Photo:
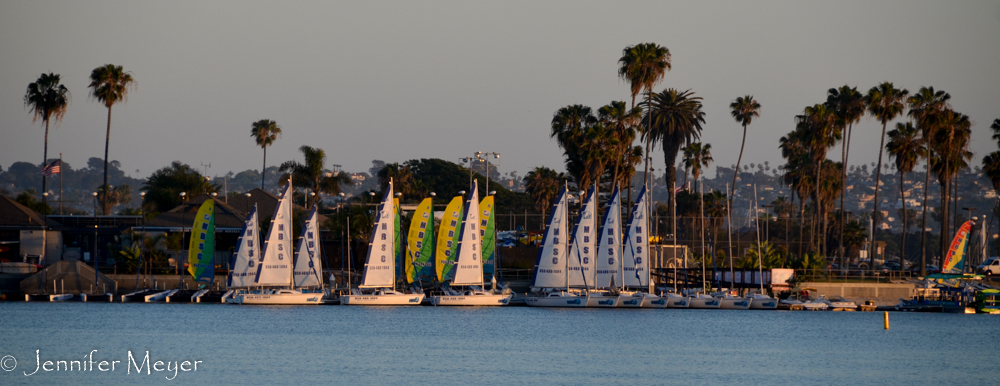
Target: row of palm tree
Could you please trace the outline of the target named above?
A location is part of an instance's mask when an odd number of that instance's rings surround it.
[[[70,100],[70,93],[67,87],[61,84],[61,75],[53,73],[43,74],[35,81],[29,84],[23,101],[33,115],[33,122],[41,119],[45,129],[45,134],[43,154],[43,167],[48,163],[47,146],[50,122],[54,119],[57,124],[62,120],[68,108]],[[107,172],[112,111],[112,107],[116,104],[123,103],[127,100],[128,93],[136,88],[137,83],[130,72],[124,71],[121,65],[106,64],[92,70],[89,79],[90,96],[104,105],[108,110],[104,159],[104,165],[103,184],[99,189],[109,192]],[[107,215],[109,210],[108,195],[104,194],[102,200],[103,215]],[[46,177],[43,177],[42,192],[46,192]],[[43,194],[43,203],[45,199]]]

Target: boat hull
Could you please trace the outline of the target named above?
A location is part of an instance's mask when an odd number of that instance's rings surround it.
[[[619,300],[619,296],[613,296],[597,295],[591,294],[588,299],[586,306],[594,308],[613,308],[617,306]]]
[[[555,297],[526,297],[525,300],[526,305],[536,307],[585,307],[588,302],[588,297],[584,296],[557,296]]]
[[[475,295],[458,295],[434,296],[430,298],[431,304],[435,306],[504,306],[509,304],[513,294],[477,294]]]
[[[384,306],[389,306],[420,305],[426,295],[423,294],[387,294],[383,295],[345,295],[340,297],[340,301],[342,305]]]
[[[690,304],[690,298],[683,296],[668,296],[666,297],[667,301],[667,308],[688,308]]]
[[[750,305],[750,309],[765,309],[763,310],[772,309],[776,309],[778,304],[778,300],[773,298],[755,298]]]
[[[146,303],[153,302],[165,302],[167,297],[179,291],[177,290],[168,290],[157,293],[149,295],[146,295],[144,299]]]
[[[265,294],[243,293],[227,298],[227,302],[234,304],[274,305],[314,305],[322,303],[322,293],[293,293],[271,294]]]
[[[752,300],[749,298],[723,298],[719,300],[719,309],[732,309],[745,310],[751,308]]]
[[[667,299],[656,295],[646,294],[641,305],[642,308],[667,308]]]
[[[699,297],[695,298],[690,298],[689,308],[702,309],[717,309],[720,307],[720,303],[719,299],[711,298],[706,298]]]

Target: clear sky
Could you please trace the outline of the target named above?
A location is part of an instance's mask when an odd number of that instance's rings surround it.
[[[480,150],[503,154],[500,171],[523,174],[536,165],[564,170],[561,151],[549,135],[551,115],[560,107],[577,103],[597,108],[613,100],[629,100],[629,85],[617,78],[617,62],[625,46],[652,41],[671,50],[673,68],[656,88],[690,89],[703,98],[707,115],[702,140],[711,143],[717,165],[735,164],[742,129],[729,115],[728,104],[738,96],[753,94],[762,106],[761,117],[750,126],[744,162],[781,164],[777,140],[793,128],[793,117],[806,106],[824,101],[827,89],[847,84],[865,91],[883,80],[914,91],[925,84],[950,92],[954,108],[972,118],[974,165],[997,146],[989,140],[989,123],[1000,116],[1000,1],[677,2],[507,1],[294,2],[142,1],[0,1],[0,164],[5,169],[16,161],[41,162],[44,132],[22,103],[26,87],[45,71],[61,74],[73,97],[64,121],[50,133],[49,158],[62,154],[75,167],[83,167],[88,157],[102,157],[107,110],[88,96],[88,75],[93,68],[110,62],[131,71],[139,86],[124,104],[113,108],[110,157],[120,161],[125,172],[144,176],[176,159],[196,167],[211,163],[210,175],[260,168],[262,153],[249,136],[252,121],[266,118],[276,120],[285,133],[268,151],[268,165],[302,157],[297,148],[304,144],[325,149],[330,164],[342,164],[347,171],[367,171],[373,159],[399,162],[415,158],[439,158],[454,161]],[[881,126],[867,117],[855,131],[851,164],[875,161]],[[662,171],[662,151],[653,153],[657,169]],[[839,147],[829,153],[839,159]]]

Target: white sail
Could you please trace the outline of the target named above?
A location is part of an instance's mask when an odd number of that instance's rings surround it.
[[[563,187],[553,207],[546,231],[543,237],[542,244],[536,263],[535,270],[531,286],[538,288],[566,288],[566,250],[568,245],[566,199],[567,189]]]
[[[269,227],[261,258],[259,262],[255,285],[266,286],[287,286],[291,284],[292,270],[292,256],[293,252],[291,240],[291,190],[292,182],[290,177],[288,183],[283,190]]]
[[[647,191],[644,185],[631,211],[623,243],[623,254],[622,258],[623,270],[623,287],[645,287],[649,285],[648,239],[647,198]]]
[[[293,276],[294,274],[294,282],[296,287],[321,287],[323,283],[320,275],[322,271],[321,254],[318,248],[319,238],[319,232],[317,220],[317,207],[314,206],[308,217],[302,230],[295,256]]]
[[[396,213],[393,202],[393,186],[391,180],[376,214],[377,219],[373,227],[366,259],[364,275],[360,287],[364,288],[393,287],[395,276],[395,219]]]
[[[233,257],[229,276],[228,287],[233,288],[245,288],[253,285],[256,277],[257,269],[257,260],[260,256],[259,237],[259,230],[257,210],[256,204],[249,214],[243,228],[240,233],[237,246]]]
[[[453,279],[450,285],[483,285],[483,279],[481,255],[482,240],[480,236],[479,220],[478,181],[475,181],[470,195],[465,204],[463,214],[459,236],[458,251]]]
[[[594,257],[596,226],[596,205],[595,201],[596,189],[591,188],[586,200],[582,206],[569,250],[567,265],[568,272],[567,281],[569,287],[586,288],[593,288],[595,265]]]
[[[610,288],[623,282],[622,274],[620,269],[621,265],[621,208],[618,188],[616,186],[610,198],[606,212],[599,232],[595,273],[594,288]]]

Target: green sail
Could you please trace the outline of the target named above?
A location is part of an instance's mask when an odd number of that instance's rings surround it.
[[[195,282],[208,284],[212,283],[214,276],[214,261],[215,243],[214,236],[215,232],[214,215],[214,211],[215,207],[213,199],[207,199],[201,206],[196,215],[193,223],[189,247],[188,271],[192,276]]]
[[[438,281],[442,283],[451,279],[457,255],[458,241],[459,233],[457,230],[462,218],[463,206],[463,200],[462,196],[456,196],[448,205],[443,213],[438,235],[437,246],[435,254],[435,265]]]
[[[483,273],[485,278],[492,278],[495,274],[496,249],[495,244],[494,196],[488,196],[480,202],[481,219],[480,222],[480,231],[482,243],[482,253]]]
[[[426,198],[419,205],[413,215],[407,235],[407,249],[405,265],[406,277],[409,284],[416,282],[429,283],[433,281],[435,275],[433,263],[435,246],[434,241],[434,218],[431,198]]]

